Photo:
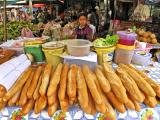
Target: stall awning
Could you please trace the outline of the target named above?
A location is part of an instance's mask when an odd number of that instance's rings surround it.
[[[19,0],[7,0],[7,4],[9,5],[14,4]],[[0,4],[3,5],[4,0],[0,0]]]

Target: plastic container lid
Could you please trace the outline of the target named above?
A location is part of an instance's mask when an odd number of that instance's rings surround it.
[[[125,31],[117,31],[118,36],[119,34],[120,39],[129,40],[135,40],[137,36],[137,34],[135,33],[128,33]]]
[[[142,51],[137,51],[139,52],[135,52],[132,59],[132,63],[144,66],[150,65],[149,64],[151,61],[152,54],[150,53],[149,53]]]

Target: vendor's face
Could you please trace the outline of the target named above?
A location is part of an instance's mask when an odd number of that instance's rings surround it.
[[[85,16],[81,16],[79,19],[79,22],[80,26],[85,26],[87,23],[87,18]]]

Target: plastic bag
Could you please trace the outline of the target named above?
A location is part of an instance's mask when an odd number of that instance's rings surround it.
[[[21,32],[21,37],[24,37],[33,38],[34,36],[32,32],[29,28],[23,28]]]

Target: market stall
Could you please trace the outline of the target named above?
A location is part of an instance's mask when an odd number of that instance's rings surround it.
[[[10,22],[6,24],[8,40],[4,42],[0,45],[0,119],[5,120],[57,120],[86,120],[90,119],[97,120],[160,120],[160,52],[152,53],[150,52],[154,49],[158,50],[160,47],[159,40],[159,32],[151,29],[154,26],[150,23],[146,24],[146,29],[144,29],[146,22],[126,22],[115,20],[113,20],[113,34],[108,34],[103,37],[99,37],[91,40],[79,39],[69,39],[73,37],[74,30],[78,24],[76,20],[63,26],[61,20],[50,21],[46,24],[40,23],[36,25],[23,21]],[[0,41],[3,41],[3,25],[0,25]],[[138,11],[138,7],[133,13],[133,18],[137,18]],[[141,16],[143,20],[149,17],[149,13],[146,12],[147,16]],[[41,32],[41,37],[37,37],[37,31]],[[73,1],[68,1],[68,5],[74,3]],[[83,0],[84,4],[88,5],[88,3]],[[153,25],[158,28],[159,24]],[[142,9],[141,13],[145,13]],[[124,2],[124,0],[119,1]]]
[[[148,52],[151,50],[153,46],[158,44],[158,40],[155,42],[156,37],[154,33],[148,32],[134,27],[125,31],[117,31],[117,34],[113,35],[108,35],[104,38],[98,38],[92,43],[87,40],[79,40],[79,39],[48,42],[46,38],[35,38],[22,40],[21,47],[24,51],[15,57],[8,59],[0,65],[0,105],[1,111],[0,117],[3,119],[24,119],[28,120],[37,119],[55,120],[64,119],[70,120],[75,119],[89,119],[102,120],[106,119],[113,120],[119,119],[138,120],[148,119],[159,120],[160,108],[159,104],[160,90],[160,63],[151,60],[152,54]],[[10,49],[11,43],[7,43],[2,44],[3,52],[7,49]],[[141,41],[142,37],[148,41]],[[157,59],[160,54],[157,53]]]

